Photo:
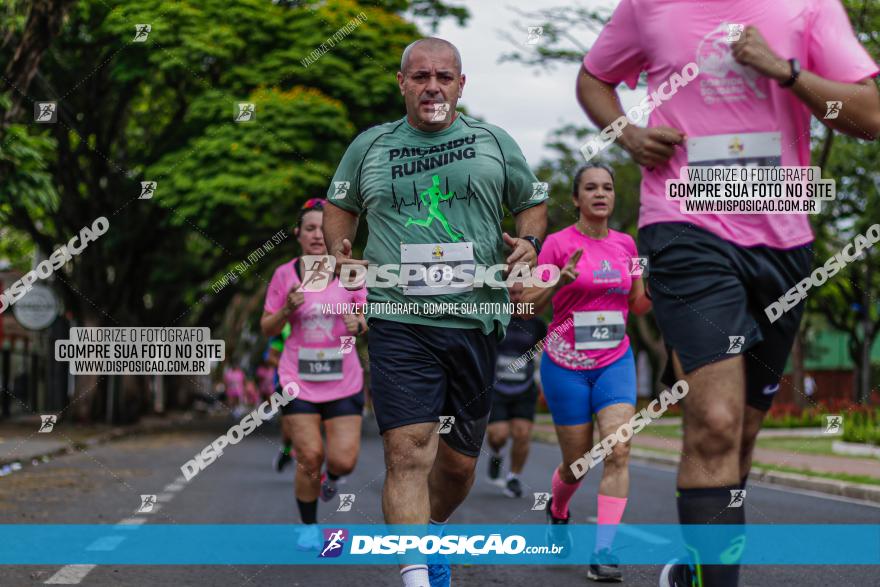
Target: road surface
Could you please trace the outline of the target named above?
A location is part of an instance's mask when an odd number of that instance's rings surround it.
[[[181,476],[180,466],[226,429],[228,422],[202,421],[169,433],[129,437],[0,478],[0,522],[7,524],[114,524],[123,520],[144,519],[146,524],[294,524],[299,522],[293,495],[292,467],[278,475],[270,466],[278,446],[278,426],[264,425],[188,483],[176,483]],[[1,585],[74,584],[101,586],[282,586],[401,585],[394,566],[266,566],[244,565],[206,566],[30,566],[3,567]],[[456,523],[543,523],[544,511],[531,511],[531,492],[549,490],[549,478],[560,457],[556,445],[534,443],[523,479],[527,498],[516,500],[504,497],[485,477],[486,454],[480,458],[477,480],[469,497],[452,521]],[[751,484],[748,489],[747,520],[757,523],[811,523],[860,524],[880,522],[880,507],[788,489]],[[366,425],[360,461],[340,492],[356,494],[355,507],[349,512],[336,512],[335,503],[319,505],[319,522],[333,525],[381,523],[380,496],[384,475],[380,440],[371,421]],[[673,469],[633,462],[631,469],[631,492],[624,522],[649,524],[676,523]],[[506,587],[588,584],[583,566],[497,566],[475,565],[454,567],[454,586],[502,585]],[[778,566],[744,568],[741,586],[877,585],[878,569],[869,567]],[[580,524],[595,521],[598,475],[589,475],[572,502],[573,521]],[[656,586],[660,566],[625,566],[625,585]],[[160,509],[150,514],[135,514],[142,494],[158,494]],[[293,544],[265,544],[267,550],[294,548]]]

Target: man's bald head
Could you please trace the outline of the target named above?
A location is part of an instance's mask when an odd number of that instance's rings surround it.
[[[457,74],[461,74],[462,64],[461,57],[457,48],[451,43],[445,40],[434,37],[428,37],[416,41],[407,46],[402,54],[400,70],[404,75],[407,73],[408,61],[413,50],[417,47],[422,50],[434,53],[444,52],[448,51],[452,53]]]

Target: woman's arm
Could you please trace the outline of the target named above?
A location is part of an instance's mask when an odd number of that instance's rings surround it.
[[[534,315],[542,313],[550,302],[557,291],[566,285],[570,284],[578,277],[579,273],[575,268],[583,253],[583,249],[579,248],[571,254],[565,266],[561,269],[559,277],[556,283],[552,286],[543,288],[535,287],[524,288],[522,299],[523,303],[530,303],[534,304]]]
[[[643,279],[634,279],[632,283],[631,289],[628,300],[630,311],[637,315],[642,315],[650,311],[652,304],[651,300],[647,296]]]

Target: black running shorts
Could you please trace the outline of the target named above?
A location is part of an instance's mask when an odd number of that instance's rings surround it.
[[[537,395],[538,397],[536,385],[532,385],[528,390],[517,394],[505,394],[494,390],[493,399],[489,423],[501,421],[508,421],[514,419],[522,419],[533,421],[536,409]]]
[[[689,223],[658,223],[639,229],[639,250],[648,260],[648,287],[657,321],[667,348],[677,353],[686,374],[706,365],[729,358],[738,351],[745,357],[747,382],[746,399],[748,405],[766,412],[772,403],[802,318],[804,303],[800,303],[771,324],[764,309],[811,272],[813,255],[810,244],[784,250],[764,246],[741,247]],[[666,385],[676,382],[670,358],[663,380]]]
[[[454,424],[441,437],[451,448],[463,454],[476,457],[481,449],[490,411],[497,350],[497,338],[492,334],[486,335],[477,329],[460,329],[409,324],[374,318],[370,320],[368,343],[372,400],[380,432],[412,424],[430,422],[440,424],[442,416],[455,416]]]
[[[299,414],[319,414],[322,421],[341,416],[356,415],[362,415],[365,400],[363,389],[355,394],[332,401],[316,403],[296,398],[282,407],[281,412],[284,416]],[[283,393],[280,386],[276,388],[276,393]]]

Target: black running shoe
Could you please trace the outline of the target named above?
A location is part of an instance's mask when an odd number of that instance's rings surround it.
[[[508,497],[515,498],[521,498],[523,493],[522,489],[521,484],[518,478],[513,477],[507,480],[505,489],[504,494]]]
[[[324,472],[321,479],[320,492],[320,497],[322,501],[327,502],[334,498],[337,493],[337,489],[336,482],[329,479],[326,472]]]
[[[274,464],[275,468],[278,473],[281,473],[285,467],[292,462],[292,458],[289,454],[285,454],[283,451],[279,451],[279,452],[275,459]]]
[[[592,555],[587,575],[590,580],[598,582],[622,582],[622,574],[619,568],[619,560],[606,548]]]
[[[659,587],[692,587],[693,583],[693,579],[690,566],[679,562],[679,559],[672,559],[663,569],[659,581]]]
[[[570,532],[567,526],[571,516],[570,510],[567,518],[556,518],[552,512],[552,496],[546,506],[546,513],[549,526],[546,533],[546,540],[550,546],[562,547],[561,551],[553,554],[560,558],[565,558],[569,557],[572,551],[572,540]]]
[[[503,459],[501,456],[494,456],[494,455],[490,457],[488,473],[489,480],[494,483],[499,483],[500,475]]]

